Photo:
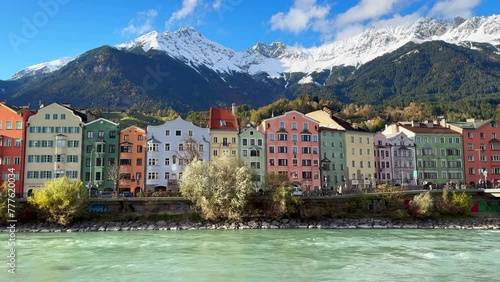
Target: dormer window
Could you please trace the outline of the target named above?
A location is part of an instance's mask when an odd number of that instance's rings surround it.
[[[220,120],[220,126],[222,127],[226,126],[226,121],[224,120]]]

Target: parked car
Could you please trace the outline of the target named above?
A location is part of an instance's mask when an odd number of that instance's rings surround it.
[[[133,197],[133,193],[131,192],[123,192],[119,194],[119,196],[120,198]]]
[[[100,194],[100,196],[98,197],[103,198],[112,198],[113,194],[113,192],[111,191],[101,191]]]
[[[300,186],[293,186],[292,189],[291,195],[294,196],[303,196],[304,192]]]

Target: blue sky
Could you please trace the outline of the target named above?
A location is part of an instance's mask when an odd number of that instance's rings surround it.
[[[2,38],[0,45],[0,79],[8,79],[14,72],[31,65],[57,59],[63,57],[75,57],[91,49],[104,45],[115,45],[135,38],[151,30],[164,31],[175,31],[182,27],[193,27],[209,39],[236,50],[245,50],[260,41],[268,44],[274,41],[280,41],[290,45],[317,46],[323,43],[348,37],[356,34],[371,26],[379,26],[412,20],[423,16],[444,19],[450,19],[456,16],[468,17],[475,16],[486,16],[500,13],[500,2],[496,0],[162,0],[125,1],[109,0],[3,0],[0,4],[0,34]]]

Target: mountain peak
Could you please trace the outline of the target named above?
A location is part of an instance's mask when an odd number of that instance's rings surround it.
[[[67,57],[62,58],[58,59],[48,62],[41,63],[27,67],[13,74],[10,80],[14,80],[19,79],[26,77],[35,77],[41,74],[48,73],[52,72],[59,69],[63,67],[74,59]]]

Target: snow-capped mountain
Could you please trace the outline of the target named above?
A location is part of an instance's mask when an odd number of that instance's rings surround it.
[[[395,50],[411,41],[418,43],[434,40],[442,40],[449,43],[464,45],[464,42],[480,42],[495,45],[500,44],[500,14],[487,17],[476,17],[468,19],[457,18],[450,22],[427,18],[421,18],[415,21],[395,26],[389,26],[382,28],[372,28],[358,35],[345,40],[328,43],[318,47],[306,48],[288,46],[282,43],[272,43],[268,45],[260,43],[245,51],[238,52],[207,39],[190,27],[174,32],[151,32],[134,40],[115,46],[121,49],[131,49],[140,47],[145,51],[152,49],[163,51],[173,57],[184,61],[193,68],[202,65],[222,73],[232,71],[254,73],[266,72],[273,77],[280,76],[284,73],[297,72],[309,73],[315,71],[327,70],[336,65],[358,66],[368,62],[382,55]]]
[[[19,79],[25,77],[32,77],[36,76],[40,74],[48,73],[52,72],[61,68],[74,59],[72,58],[64,57],[53,61],[42,63],[30,66],[17,72],[12,75],[11,80],[14,80]]]
[[[239,52],[221,45],[206,38],[192,28],[184,28],[174,32],[165,32],[161,33],[153,31],[128,42],[114,46],[119,49],[126,50],[141,48],[145,51],[152,49],[162,51],[172,57],[180,60],[197,71],[201,65],[220,73],[241,72],[251,74],[266,73],[271,77],[283,77],[285,73],[301,72],[307,74],[317,71],[329,70],[334,66],[359,66],[387,53],[395,50],[411,41],[418,43],[427,41],[440,40],[450,43],[474,48],[470,42],[489,43],[493,45],[500,45],[500,15],[493,15],[488,17],[474,17],[469,19],[457,18],[452,21],[444,21],[428,18],[421,18],[417,20],[399,25],[379,28],[373,27],[358,35],[344,40],[328,43],[318,47],[306,48],[289,46],[282,43],[276,42],[267,45],[260,42],[247,50]],[[12,80],[27,76],[56,70],[65,65],[70,59],[66,58],[29,67],[13,75]],[[310,83],[312,79],[305,79],[303,83]]]

